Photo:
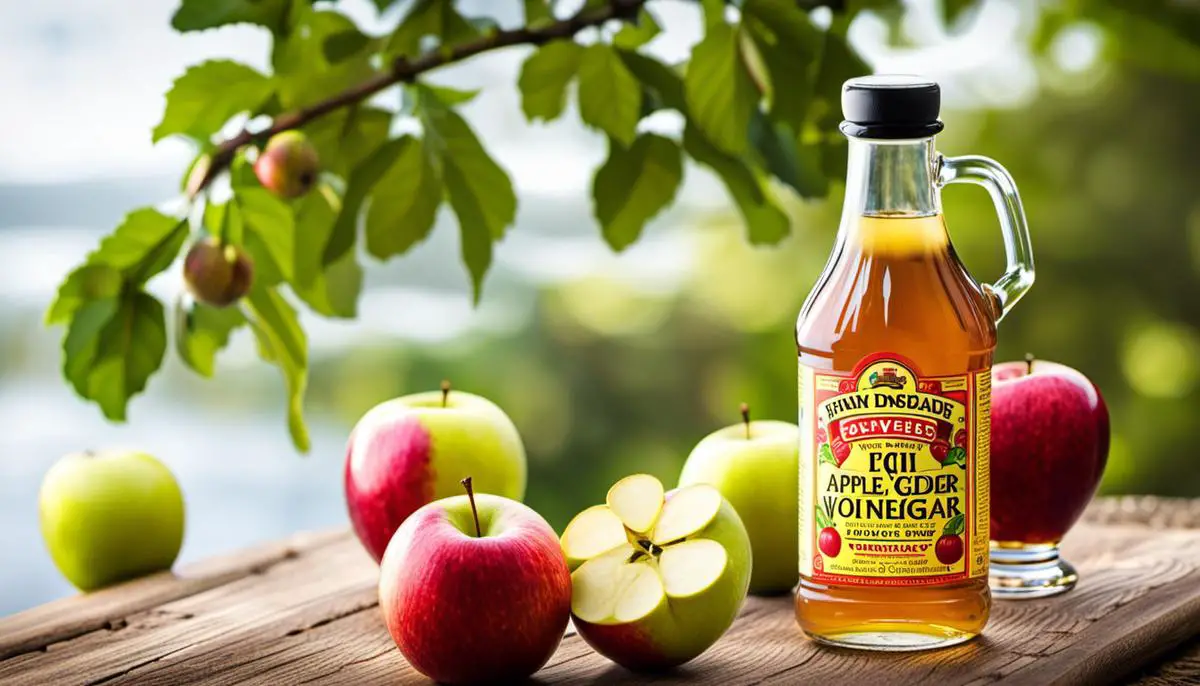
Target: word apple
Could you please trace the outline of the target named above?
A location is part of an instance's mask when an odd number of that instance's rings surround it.
[[[253,279],[253,262],[245,251],[233,245],[221,245],[214,237],[193,244],[185,256],[183,271],[185,284],[189,292],[199,301],[215,307],[225,307],[237,301],[249,292]]]
[[[1078,519],[1098,487],[1107,458],[1110,436],[1109,413],[1100,391],[1084,374],[1064,365],[1029,357],[1025,361],[1002,363],[993,368],[991,463],[991,540],[1004,542],[1057,543]]]
[[[751,593],[766,594],[788,592],[798,581],[798,463],[799,429],[795,424],[778,421],[750,421],[748,405],[742,404],[742,423],[721,429],[701,440],[688,457],[679,481],[681,487],[699,483],[714,485],[737,511],[749,535],[753,554],[753,569],[749,587]]]
[[[713,486],[698,483],[664,494],[662,484],[652,476],[641,474],[622,479],[609,490],[605,505],[587,509],[568,525],[561,540],[567,558],[582,562],[572,573],[571,613],[580,636],[598,652],[630,670],[660,670],[682,664],[699,655],[723,635],[735,619],[747,593],[752,566],[750,540],[738,514]]]
[[[319,173],[319,159],[316,149],[303,133],[293,130],[280,133],[271,138],[254,164],[254,171],[261,184],[276,195],[288,199],[297,198],[307,193],[316,183]]]
[[[458,391],[451,393],[449,384],[444,382],[441,392],[415,394],[384,402],[366,413],[355,426],[348,443],[344,472],[344,485],[350,518],[357,536],[376,561],[380,560],[395,531],[409,515],[426,503],[458,493],[460,480],[471,474],[479,491],[522,500],[526,485],[526,456],[519,434],[509,417],[496,405],[479,396]]]
[[[547,663],[562,639],[571,609],[571,578],[554,531],[536,512],[519,502],[494,495],[473,493],[470,477],[462,480],[468,494],[435,501],[417,510],[396,532],[383,558],[379,584],[380,605],[388,630],[400,651],[416,670],[439,682],[451,684],[506,683],[525,679]]]
[[[83,592],[155,572],[170,569],[181,548],[184,530],[184,505],[182,493],[172,473],[160,462],[146,453],[112,451],[96,453],[89,452],[67,455],[56,463],[44,477],[39,496],[39,511],[42,534],[54,563],[68,581]]]

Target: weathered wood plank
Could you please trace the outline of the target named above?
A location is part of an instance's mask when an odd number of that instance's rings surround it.
[[[1098,683],[1113,682],[1200,633],[1200,530],[1176,530],[1082,525],[1067,539],[1067,556],[1081,568],[1081,586],[1067,596],[1039,601],[998,603],[983,639],[958,648],[928,653],[885,655],[818,648],[803,637],[793,622],[791,598],[751,599],[732,630],[711,650],[681,670],[654,678],[654,683],[788,683],[853,678],[866,683]],[[124,616],[105,615],[113,629],[97,627],[0,662],[0,683],[136,684],[236,683],[295,684],[425,683],[394,648],[383,625],[375,599],[376,566],[351,537],[343,535],[273,560],[257,574],[242,574],[218,585],[168,593],[160,601],[142,591]],[[569,636],[536,681],[546,683],[650,683],[649,677],[630,674],[591,651],[577,636]],[[93,602],[89,596],[61,602],[56,610],[65,622],[72,603]],[[1146,677],[1146,686],[1169,683],[1167,672]],[[53,621],[46,624],[45,637],[61,634]],[[0,622],[0,646],[8,639],[5,622]]]
[[[1173,653],[1161,664],[1150,669],[1144,671],[1136,681],[1132,682],[1132,686],[1168,686],[1182,684],[1200,684],[1200,639],[1194,639],[1186,647]]]
[[[343,534],[324,546],[296,553],[262,571],[198,593],[131,614],[114,630],[96,631],[67,642],[50,645],[45,651],[24,654],[0,663],[0,683],[91,683],[115,681],[126,675],[152,672],[157,663],[213,649],[224,651],[234,660],[247,653],[239,642],[247,634],[258,635],[261,641],[282,638],[375,605],[376,567],[354,538]]]
[[[164,572],[92,593],[55,601],[0,620],[0,661],[27,652],[44,650],[47,646],[98,630],[118,628],[126,617],[166,603],[220,586],[249,575],[260,574],[274,565],[307,551],[346,537],[348,533],[340,531],[299,534],[283,541],[228,555],[211,558],[182,568],[176,573]]]

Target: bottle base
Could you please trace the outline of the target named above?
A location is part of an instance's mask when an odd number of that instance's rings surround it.
[[[943,648],[964,643],[976,637],[978,634],[965,632],[948,627],[941,627],[922,624],[918,632],[908,623],[877,623],[858,629],[853,628],[835,634],[819,635],[808,634],[811,639],[820,644],[843,648],[874,651],[897,652],[922,651]]]
[[[1074,567],[1059,556],[1058,546],[1048,544],[1016,546],[1009,544],[1001,546],[993,544],[990,556],[989,586],[994,598],[1015,600],[1043,598],[1061,594],[1073,589],[1078,580],[1078,574]]]

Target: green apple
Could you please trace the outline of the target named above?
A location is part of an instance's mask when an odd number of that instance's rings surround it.
[[[444,382],[442,390],[411,395],[387,401],[368,411],[357,423],[349,439],[344,466],[344,489],[353,530],[370,554],[380,562],[392,536],[408,516],[427,503],[460,493],[462,479],[471,475],[477,491],[522,500],[526,485],[526,456],[519,433],[510,418],[497,405],[480,396],[453,390]]]
[[[624,478],[610,489],[605,505],[587,509],[570,522],[561,539],[565,557],[578,565],[572,573],[572,617],[579,635],[598,652],[630,670],[656,670],[669,668],[694,659],[720,638],[735,619],[746,597],[752,564],[749,537],[736,511],[713,486],[699,484],[664,493],[661,483],[652,476],[641,474]]]
[[[750,583],[750,593],[772,594],[790,591],[798,581],[798,463],[799,429],[795,424],[779,421],[749,421],[749,407],[742,405],[743,422],[717,431],[704,438],[691,452],[682,471],[679,483],[681,487],[702,483],[714,485],[737,511],[746,527],[753,551],[753,572]]]
[[[182,493],[172,473],[154,457],[141,452],[111,451],[96,453],[88,452],[68,455],[55,464],[44,477],[39,496],[39,506],[41,529],[49,552],[60,572],[78,589],[88,591],[154,572],[170,569],[181,548],[184,530],[184,503]]]

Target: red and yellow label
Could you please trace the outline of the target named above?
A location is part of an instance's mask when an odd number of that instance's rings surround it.
[[[814,580],[843,585],[902,586],[941,584],[987,575],[988,553],[988,472],[990,413],[990,370],[951,376],[923,377],[914,363],[896,354],[879,353],[862,359],[851,374],[830,373],[800,365],[800,573]]]

